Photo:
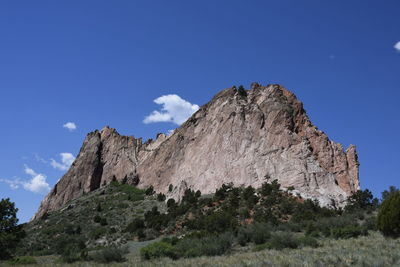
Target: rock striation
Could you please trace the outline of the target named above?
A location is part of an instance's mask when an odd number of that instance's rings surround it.
[[[156,139],[143,142],[141,138],[122,136],[114,129],[107,127],[88,134],[76,159],[68,171],[60,180],[42,202],[35,218],[39,218],[46,212],[58,209],[71,200],[105,185],[114,180],[123,181],[144,188],[152,185],[157,192],[162,192],[169,198],[179,199],[187,188],[199,190],[204,194],[212,193],[224,183],[232,183],[237,186],[247,186],[260,187],[263,183],[277,179],[284,188],[295,187],[294,192],[306,198],[318,199],[322,205],[343,205],[347,197],[359,189],[359,164],[355,147],[351,145],[345,152],[341,145],[330,140],[327,135],[311,123],[301,103],[294,94],[279,85],[260,86],[254,83],[251,90],[240,92],[233,87],[221,91],[208,103],[202,107],[169,136],[160,133]],[[173,190],[169,191],[169,184],[173,184]]]

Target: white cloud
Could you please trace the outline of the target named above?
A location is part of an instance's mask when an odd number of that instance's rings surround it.
[[[64,124],[63,127],[69,130],[69,131],[73,131],[76,130],[77,127],[75,123],[73,122],[68,122]]]
[[[394,47],[395,49],[400,52],[400,41],[398,42],[394,45]]]
[[[16,178],[12,180],[10,179],[0,179],[0,182],[3,182],[9,184],[9,186],[13,189],[18,189],[21,185],[25,190],[40,194],[45,194],[49,192],[50,191],[50,187],[46,180],[46,175],[37,173],[32,169],[25,165],[25,170],[24,168],[25,173],[31,176],[32,177],[30,180],[26,181],[21,180],[20,178]]]
[[[38,174],[34,176],[33,176],[31,180],[28,182],[22,182],[23,188],[34,193],[45,194],[49,192],[50,191],[50,187],[48,183],[46,181],[46,176],[43,174]]]
[[[162,105],[161,111],[155,110],[149,115],[145,117],[146,118],[142,121],[146,124],[160,122],[172,122],[179,125],[186,121],[191,115],[199,109],[199,106],[195,104],[192,104],[175,94],[168,95],[164,95],[155,99],[154,102],[157,104]]]
[[[52,158],[50,163],[53,168],[58,169],[64,171],[68,170],[69,168],[72,164],[74,162],[75,158],[71,153],[60,153],[61,161],[61,163],[56,161],[53,159]]]
[[[26,165],[24,165],[25,169],[24,168],[25,173],[32,176],[36,176],[37,174],[34,170],[30,168]]]
[[[37,173],[32,169],[25,165],[25,173],[31,176],[32,178],[28,182],[24,181],[21,181],[17,179],[18,183],[22,185],[24,189],[33,192],[33,193],[44,194],[48,193],[50,191],[50,187],[48,183],[46,181],[46,175],[38,173]]]

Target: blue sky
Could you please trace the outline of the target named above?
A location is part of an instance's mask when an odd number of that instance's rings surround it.
[[[86,134],[107,125],[116,128],[122,134],[152,139],[159,132],[168,132],[180,123],[176,108],[187,112],[207,102],[221,89],[241,84],[248,88],[250,83],[256,81],[263,84],[279,83],[295,93],[304,103],[311,120],[332,139],[345,145],[356,144],[359,152],[361,186],[372,190],[377,196],[390,185],[399,186],[399,124],[400,44],[397,50],[395,46],[400,40],[400,2],[364,0],[356,1],[287,0],[271,1],[173,1],[1,1],[0,6],[0,179],[0,198],[9,197],[18,205],[20,222],[26,222],[34,213],[48,188],[54,185],[77,154]],[[171,122],[143,123],[144,118],[163,105],[169,110],[153,117],[153,121],[166,120]],[[62,126],[71,121],[76,127],[69,123],[69,129]],[[159,98],[170,93],[177,96]]]

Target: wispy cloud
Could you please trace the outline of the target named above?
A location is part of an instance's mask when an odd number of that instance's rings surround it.
[[[50,187],[46,180],[46,175],[38,173],[37,173],[26,165],[25,164],[24,169],[25,173],[32,177],[31,178],[31,179],[27,181],[21,180],[20,178],[8,179],[0,179],[0,183],[1,182],[7,183],[12,189],[17,189],[21,186],[26,190],[35,193],[41,194],[45,194],[49,192],[50,191]]]
[[[64,124],[63,127],[69,130],[69,131],[73,131],[77,129],[77,127],[75,123],[73,122],[68,122]]]
[[[395,49],[400,52],[400,41],[398,42],[394,45],[394,47]]]
[[[179,96],[175,94],[168,95],[164,95],[155,99],[154,102],[157,104],[162,105],[161,110],[156,110],[144,118],[143,122],[146,124],[160,122],[171,122],[179,125],[186,121],[191,115],[199,109],[199,106],[191,103],[183,99]]]
[[[56,160],[53,159],[52,158],[50,163],[53,168],[64,171],[68,170],[70,166],[71,166],[75,159],[75,157],[70,153],[60,153],[61,161],[61,163],[56,161]]]
[[[9,179],[0,178],[0,182],[7,183],[10,187],[12,189],[18,189],[21,184],[21,182],[19,178]]]
[[[34,156],[36,161],[38,162],[45,163],[45,164],[49,162],[48,161],[41,157],[40,156],[38,153],[33,153]]]

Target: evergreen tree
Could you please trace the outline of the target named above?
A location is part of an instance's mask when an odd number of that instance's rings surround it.
[[[12,257],[15,250],[19,241],[25,234],[23,230],[21,225],[17,225],[18,221],[16,214],[18,210],[15,206],[15,203],[11,202],[9,198],[0,200],[0,260],[7,259]]]

